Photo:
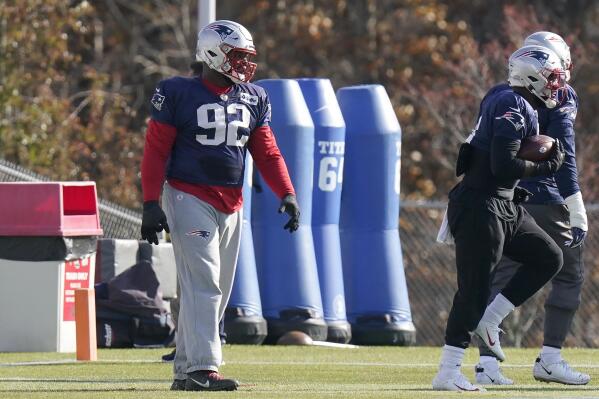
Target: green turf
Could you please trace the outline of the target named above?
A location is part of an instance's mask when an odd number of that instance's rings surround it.
[[[242,384],[239,391],[228,393],[189,393],[168,391],[172,377],[170,364],[158,362],[167,349],[100,350],[98,362],[82,363],[70,362],[75,357],[71,354],[37,353],[0,353],[0,398],[177,398],[190,397],[231,398],[365,398],[439,398],[473,396],[512,398],[537,397],[541,398],[554,397],[599,397],[599,350],[568,349],[563,352],[569,362],[592,375],[592,381],[588,386],[576,387],[534,382],[531,373],[532,364],[537,354],[537,349],[506,349],[508,359],[504,365],[505,374],[516,381],[516,386],[504,388],[489,388],[489,392],[473,394],[432,392],[430,385],[440,353],[440,348],[363,347],[356,349],[345,349],[313,347],[239,346],[226,345],[224,349],[226,365],[221,368],[222,374],[237,378]],[[465,374],[472,379],[476,352],[469,349],[464,366]],[[58,364],[24,364],[28,362],[62,361]]]

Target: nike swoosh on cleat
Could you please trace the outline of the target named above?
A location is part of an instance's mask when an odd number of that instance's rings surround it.
[[[492,383],[495,383],[495,380],[492,378],[486,373],[485,374],[489,379]]]
[[[551,375],[552,373],[552,372],[548,370],[539,362],[539,364],[548,375]]]
[[[486,329],[486,332],[489,343],[490,346],[494,346],[495,344],[495,343],[491,338],[488,332],[488,329]]]
[[[463,391],[479,391],[479,389],[478,388],[472,389],[467,389],[458,385],[455,382],[454,385],[455,386],[459,389]]]
[[[191,380],[195,383],[204,388],[209,388],[210,386],[210,381],[208,380],[204,383],[198,381],[190,377]]]

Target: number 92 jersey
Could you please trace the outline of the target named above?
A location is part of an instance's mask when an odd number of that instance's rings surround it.
[[[243,182],[247,142],[255,128],[269,125],[271,112],[268,98],[264,89],[250,83],[236,84],[225,94],[215,94],[197,77],[174,77],[160,82],[151,100],[152,110],[152,119],[176,127],[177,135],[172,148],[167,168],[167,177],[177,179],[191,183],[219,186],[241,186]]]

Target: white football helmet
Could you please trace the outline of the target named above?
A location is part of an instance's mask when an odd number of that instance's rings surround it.
[[[551,50],[545,47],[534,45],[529,46],[525,46],[515,51],[509,58],[508,81],[512,87],[523,87],[537,97],[549,108],[554,108],[557,104],[557,92],[565,87],[565,71],[558,56]]]
[[[227,20],[218,20],[207,25],[199,31],[196,50],[196,60],[204,63],[210,68],[228,77],[235,83],[249,82],[254,75],[256,68],[256,63],[251,62],[251,58],[255,56],[256,52],[251,34],[245,27],[238,23]]]
[[[562,68],[566,71],[566,81],[570,81],[570,73],[573,67],[570,51],[569,47],[561,36],[552,32],[540,31],[532,34],[527,37],[524,42],[524,45],[539,45],[550,49],[556,53],[560,59],[562,64]]]

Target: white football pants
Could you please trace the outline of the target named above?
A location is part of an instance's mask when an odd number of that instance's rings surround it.
[[[222,353],[219,332],[219,322],[223,315],[231,293],[239,249],[242,221],[242,211],[227,214],[217,211],[214,207],[192,195],[175,189],[168,184],[164,184],[163,203],[168,223],[175,256],[178,281],[181,293],[174,365],[175,379],[185,379],[187,373],[199,370],[210,370],[217,371],[222,361]]]

